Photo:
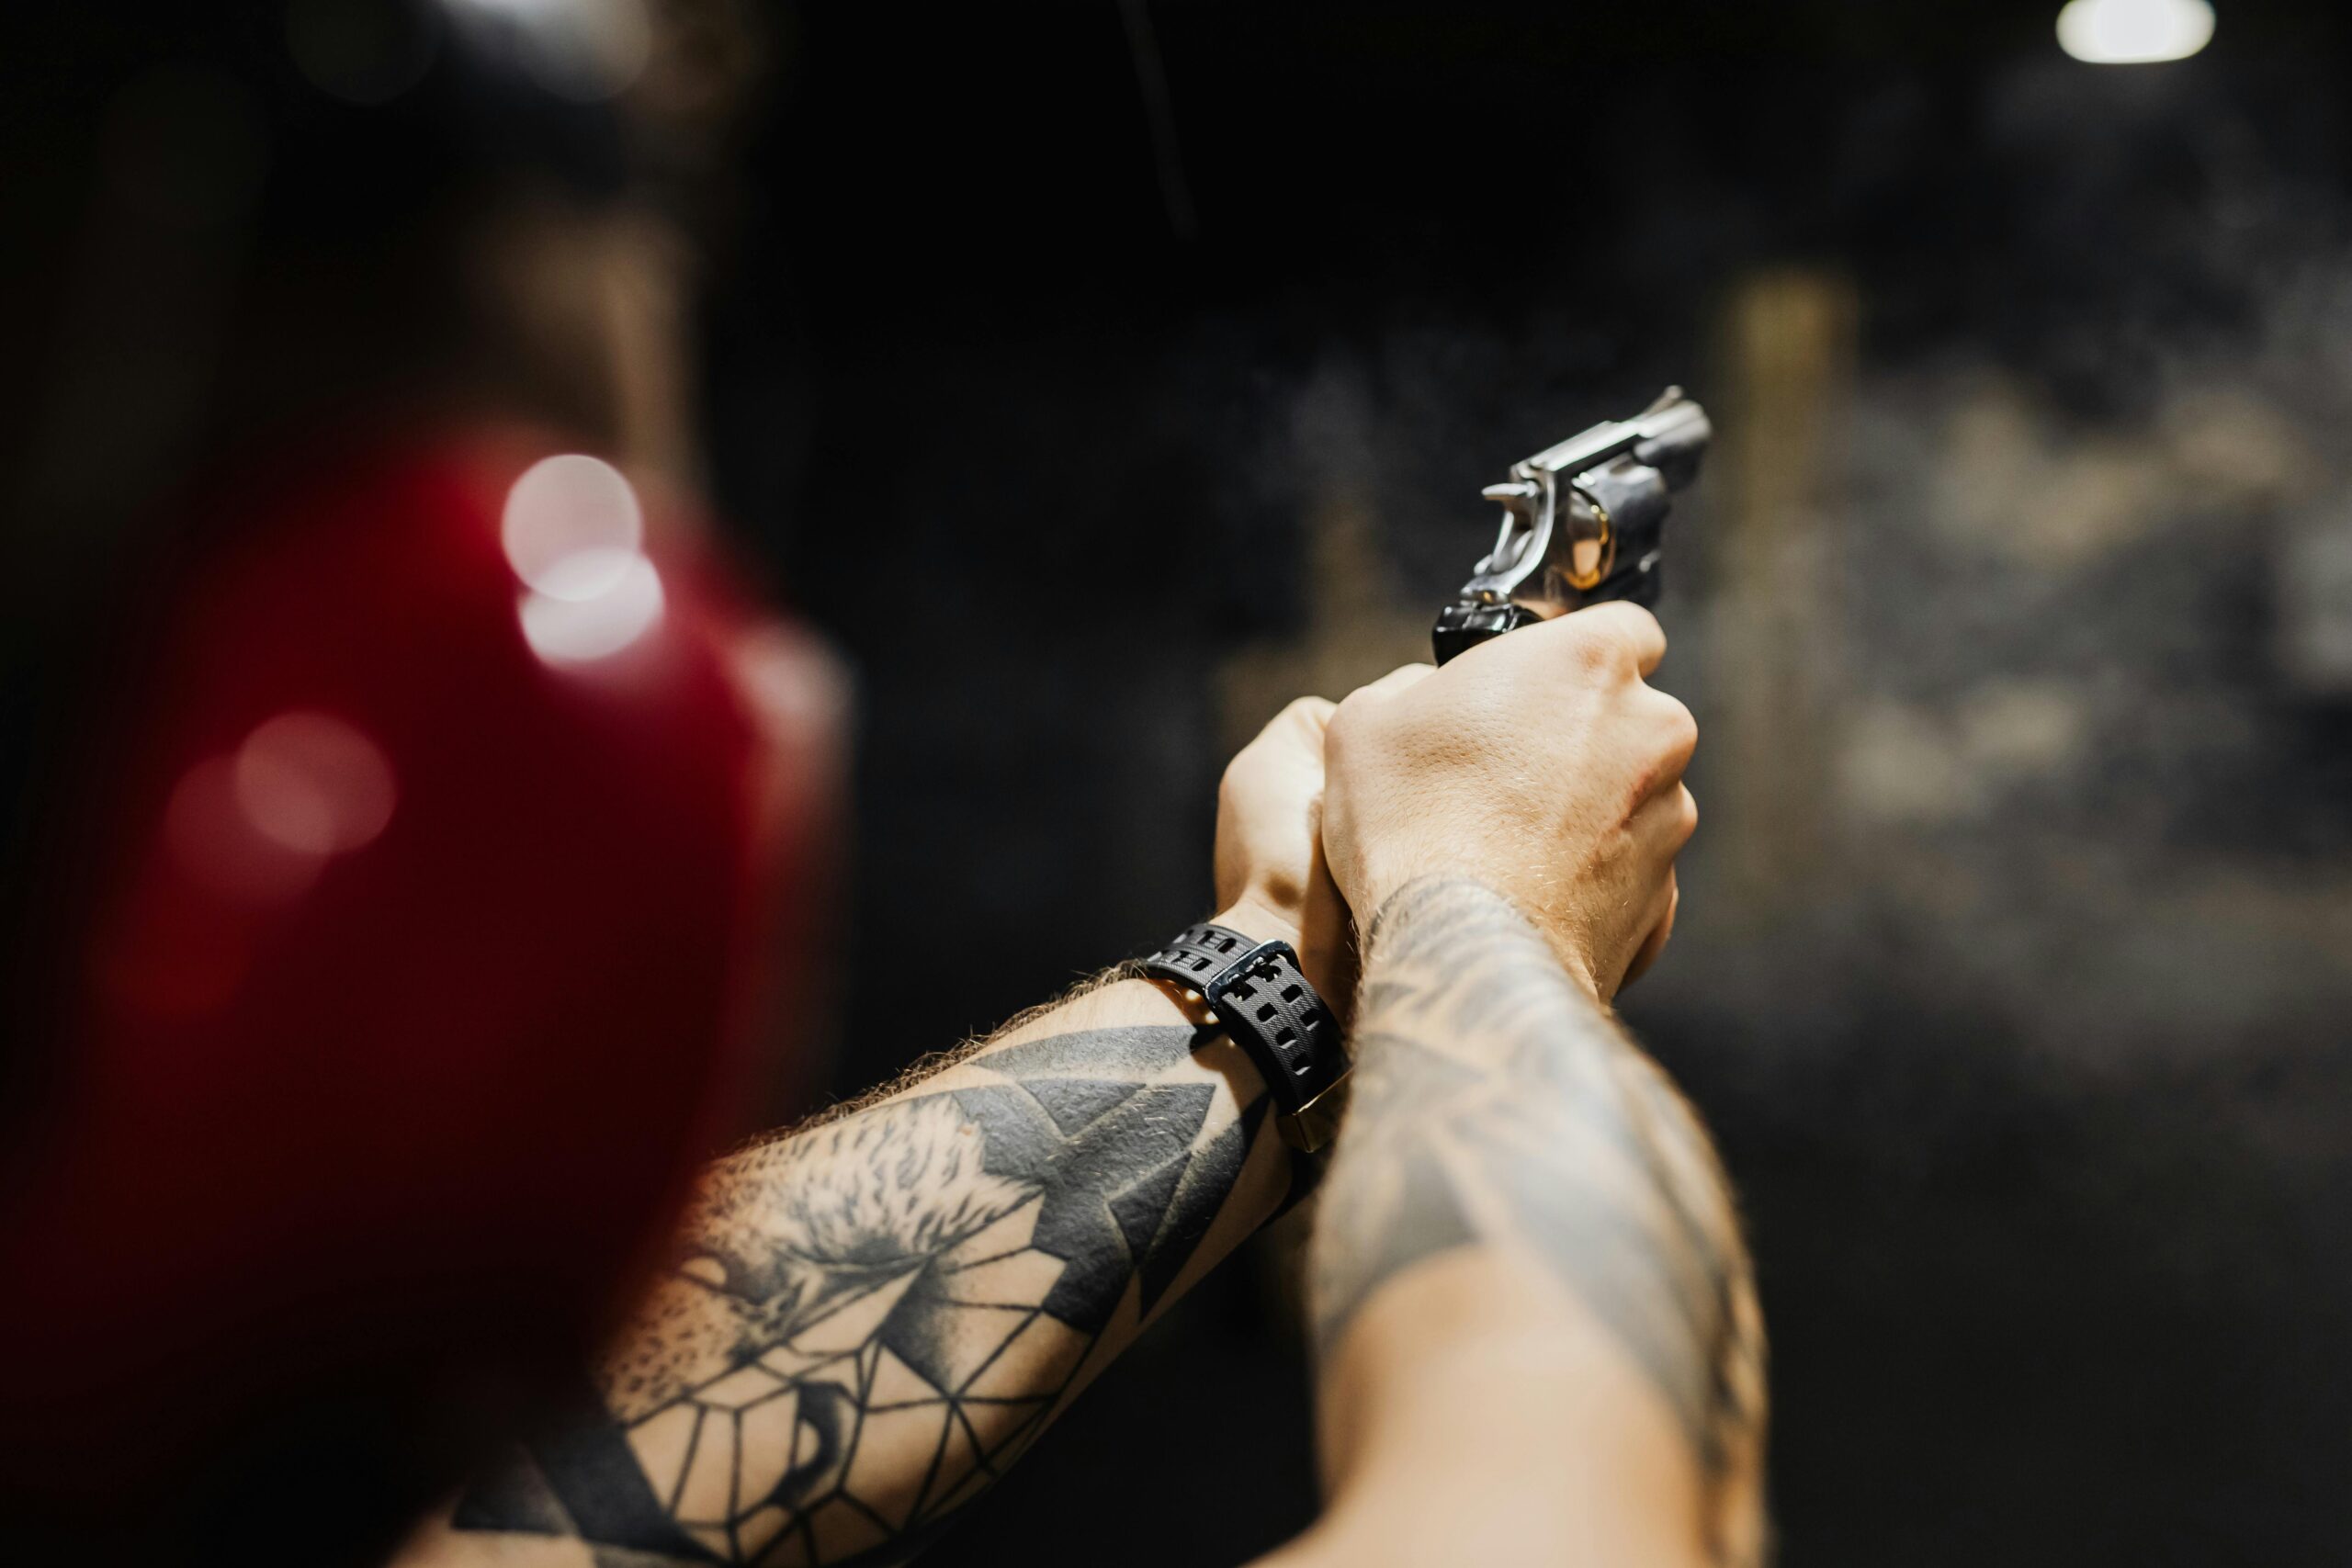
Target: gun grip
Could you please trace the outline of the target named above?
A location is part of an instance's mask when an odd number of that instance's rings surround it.
[[[1435,662],[1442,666],[1470,647],[1543,618],[1516,604],[1497,604],[1473,601],[1454,604],[1442,611],[1431,631]]]

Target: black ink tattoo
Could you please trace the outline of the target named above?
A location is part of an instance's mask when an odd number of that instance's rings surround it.
[[[1114,1327],[1131,1328],[1154,1310],[1193,1258],[1238,1183],[1266,1117],[1262,1094],[1237,1111],[1190,1063],[1201,1032],[1165,1026],[1103,1029],[1019,1043],[966,1059],[956,1086],[897,1098],[734,1155],[713,1169],[686,1224],[686,1248],[601,1371],[597,1416],[531,1449],[512,1471],[467,1496],[454,1520],[458,1529],[580,1536],[612,1563],[660,1559],[802,1566],[902,1560],[1001,1472],[1049,1419]]]
[[[1727,1187],[1701,1123],[1659,1069],[1569,979],[1538,932],[1502,897],[1471,882],[1419,883],[1392,898],[1369,945],[1351,1119],[1325,1190],[1311,1259],[1317,1342],[1327,1358],[1364,1301],[1397,1273],[1433,1255],[1480,1242],[1518,1247],[1538,1258],[1591,1309],[1676,1412],[1708,1484],[1718,1560],[1750,1562],[1762,1551],[1761,1471],[1766,1414],[1764,1341],[1748,1261]]]

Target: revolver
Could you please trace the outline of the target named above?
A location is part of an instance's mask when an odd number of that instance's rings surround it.
[[[1435,660],[1441,665],[1468,648],[1509,630],[1600,602],[1623,599],[1647,606],[1657,599],[1663,527],[1674,494],[1693,480],[1713,431],[1704,411],[1678,388],[1670,388],[1634,419],[1600,424],[1512,466],[1510,479],[1482,492],[1505,509],[1499,536],[1453,604],[1441,612],[1432,632]]]

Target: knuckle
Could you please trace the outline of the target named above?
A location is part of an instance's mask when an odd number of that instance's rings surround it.
[[[1433,666],[1424,661],[1409,661],[1392,670],[1373,684],[1376,687],[1390,682],[1404,682],[1408,683],[1432,670]]]
[[[1321,746],[1337,710],[1334,703],[1318,695],[1298,699],[1286,711],[1285,717],[1295,731],[1317,749]]]
[[[1621,639],[1613,637],[1604,626],[1578,625],[1585,617],[1578,615],[1564,618],[1568,627],[1562,639],[1566,660],[1573,671],[1581,675],[1600,675],[1609,672],[1625,660]]]
[[[1324,752],[1327,773],[1337,771],[1346,765],[1353,751],[1352,728],[1343,722],[1345,716],[1343,712],[1335,716],[1324,736]]]
[[[1329,720],[1327,734],[1327,742],[1336,742],[1353,734],[1366,721],[1368,710],[1378,699],[1359,689],[1337,704]]]
[[[1686,704],[1669,694],[1659,693],[1664,707],[1660,716],[1663,738],[1670,750],[1686,761],[1695,751],[1700,737],[1698,722]]]
[[[1611,601],[1607,606],[1616,626],[1630,638],[1637,642],[1663,645],[1666,639],[1663,626],[1650,608],[1624,600]]]
[[[1641,667],[1641,649],[1638,639],[1621,625],[1612,624],[1600,634],[1596,667],[1602,672],[1622,683],[1638,680]]]

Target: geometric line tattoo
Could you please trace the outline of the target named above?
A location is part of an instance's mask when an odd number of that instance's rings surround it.
[[[681,1253],[598,1373],[594,1412],[466,1495],[452,1522],[460,1529],[578,1536],[615,1564],[657,1559],[798,1567],[905,1559],[1005,1470],[1048,1422],[1125,1303],[1147,1317],[1190,1261],[1236,1184],[1267,1115],[1264,1095],[1216,1124],[1211,1086],[1173,1073],[1207,1037],[1188,1026],[1125,1026],[1021,1042],[966,1060],[956,1089],[910,1091],[817,1127],[740,1150],[713,1168],[686,1219]]]
[[[1505,898],[1473,881],[1430,878],[1391,897],[1367,945],[1350,1120],[1325,1185],[1310,1256],[1310,1293],[1319,1349],[1327,1359],[1363,1303],[1389,1280],[1427,1258],[1477,1244],[1508,1247],[1536,1258],[1588,1306],[1677,1416],[1708,1493],[1710,1544],[1717,1562],[1751,1564],[1764,1556],[1765,1340],[1748,1258],[1727,1184],[1702,1123],[1657,1066],[1566,975],[1546,942]]]

